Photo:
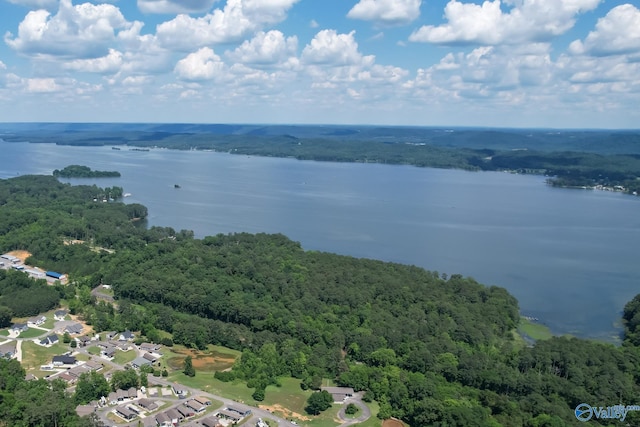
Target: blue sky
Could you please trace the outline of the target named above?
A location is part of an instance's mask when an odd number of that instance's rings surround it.
[[[639,1],[593,0],[269,0],[0,0],[2,39],[0,43],[0,121],[185,122],[210,123],[297,123],[578,128],[640,128],[640,6]]]

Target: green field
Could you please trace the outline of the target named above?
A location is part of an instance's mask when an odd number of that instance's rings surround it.
[[[525,335],[529,337],[534,340],[543,340],[550,339],[553,335],[547,326],[531,321],[523,317],[521,317],[519,326],[518,331],[521,335]]]
[[[26,331],[21,333],[18,337],[18,338],[22,338],[26,339],[38,337],[42,335],[47,335],[49,332],[38,329],[30,328]]]
[[[99,355],[101,351],[101,350],[99,347],[95,346],[91,346],[87,348],[87,352],[92,355]]]
[[[22,360],[21,364],[26,371],[35,371],[40,372],[40,366],[50,363],[53,356],[62,354],[68,351],[68,347],[61,343],[56,344],[48,348],[41,346],[29,341],[22,342]],[[39,375],[35,372],[31,372],[35,375]]]
[[[0,336],[8,337],[9,335],[9,331],[5,329],[1,330],[0,331]]]
[[[119,364],[120,365],[124,365],[133,361],[137,356],[136,351],[132,349],[131,350],[124,352],[126,351],[117,350],[113,359],[113,363]]]

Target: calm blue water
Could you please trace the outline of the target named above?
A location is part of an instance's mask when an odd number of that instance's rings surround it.
[[[471,276],[483,283],[503,286],[519,299],[522,314],[537,317],[557,333],[571,333],[586,337],[609,338],[619,333],[619,317],[624,304],[639,292],[640,266],[636,256],[640,251],[640,198],[615,193],[557,189],[546,186],[543,177],[365,164],[327,163],[230,155],[221,153],[154,150],[149,152],[117,151],[107,147],[91,148],[19,143],[0,143],[0,177],[6,178],[22,174],[49,174],[70,164],[83,164],[99,170],[119,170],[123,176],[118,179],[88,180],[66,180],[73,183],[96,183],[101,186],[120,185],[133,196],[124,200],[141,203],[149,207],[149,224],[194,230],[197,237],[238,231],[282,233],[301,243],[304,248],[416,265],[444,273]]]

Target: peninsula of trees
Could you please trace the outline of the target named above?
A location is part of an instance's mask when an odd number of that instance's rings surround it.
[[[365,393],[365,398],[379,402],[379,418],[399,417],[413,426],[519,426],[532,427],[581,425],[573,411],[580,402],[595,405],[636,404],[640,391],[640,349],[638,345],[638,299],[634,299],[624,311],[628,337],[622,347],[569,337],[558,337],[529,346],[514,333],[519,321],[518,303],[504,288],[483,286],[472,279],[455,274],[446,275],[416,267],[304,250],[300,245],[281,235],[228,234],[195,239],[191,231],[143,226],[147,211],[143,205],[93,202],[97,187],[66,185],[49,176],[24,176],[0,181],[0,252],[21,249],[31,252],[30,264],[69,273],[71,285],[54,287],[58,297],[67,300],[73,313],[79,315],[98,331],[128,329],[138,331],[149,340],[158,342],[170,335],[173,342],[200,349],[212,343],[243,351],[233,370],[216,374],[220,380],[245,382],[259,399],[267,386],[287,376],[300,379],[303,387],[318,389],[323,378]],[[0,314],[18,310],[29,316],[41,307],[16,305],[14,299],[34,292],[18,278],[19,271],[0,272]],[[22,416],[15,406],[42,391],[13,378],[8,384],[0,382],[0,420],[16,420]],[[100,283],[113,285],[117,306],[93,299],[89,289]],[[625,423],[640,426],[640,413],[628,413]],[[61,392],[53,387],[52,393],[51,402],[59,402]],[[15,366],[0,365],[0,372],[10,368],[15,374]],[[603,420],[593,420],[593,425],[609,425]],[[85,243],[65,245],[72,238]],[[54,425],[20,423],[12,425]]]
[[[86,166],[78,165],[71,165],[66,167],[61,170],[56,169],[52,172],[54,177],[72,178],[96,178],[119,177],[121,176],[120,172],[116,171],[95,171],[90,168]]]

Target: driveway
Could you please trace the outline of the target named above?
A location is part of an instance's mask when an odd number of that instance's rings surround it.
[[[338,417],[344,422],[338,427],[345,427],[360,423],[365,421],[371,417],[371,413],[369,407],[362,402],[362,392],[356,393],[353,397],[346,399],[342,407],[338,413]],[[361,412],[360,416],[356,418],[351,418],[347,417],[345,413],[346,407],[349,403],[352,403],[358,407]]]

